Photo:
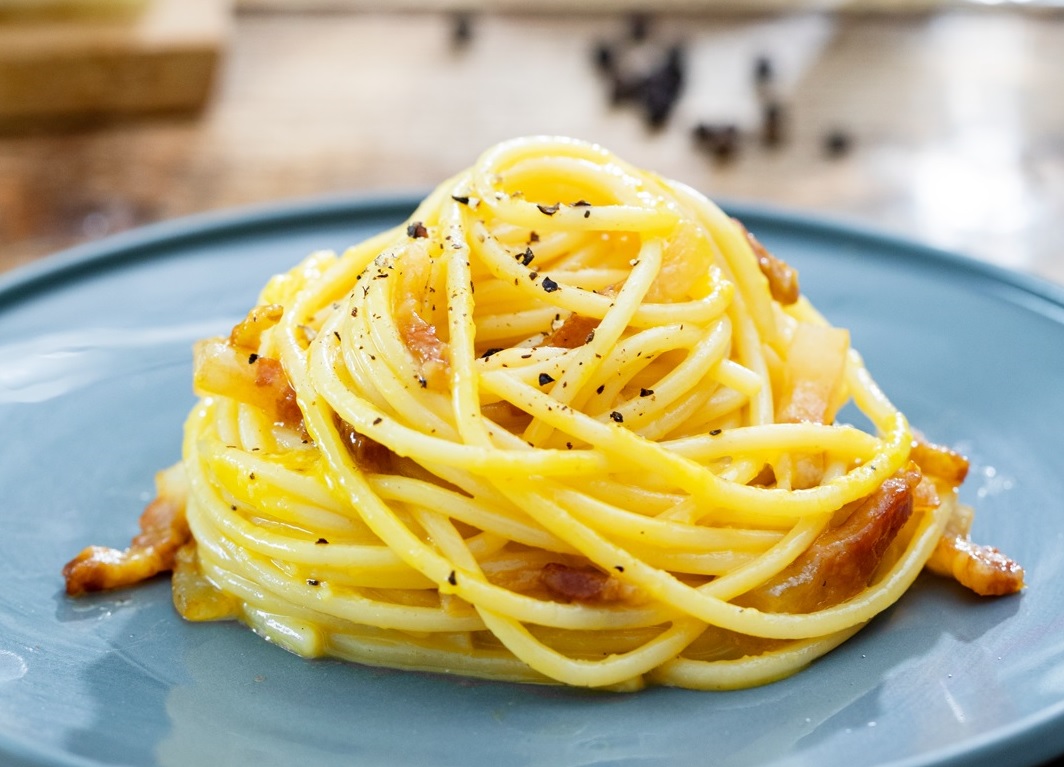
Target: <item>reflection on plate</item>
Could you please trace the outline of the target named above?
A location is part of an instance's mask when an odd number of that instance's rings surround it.
[[[948,582],[924,575],[909,594],[847,644],[794,678],[758,689],[719,694],[657,689],[630,696],[483,682],[296,658],[232,623],[187,625],[172,611],[165,579],[132,591],[69,602],[61,593],[60,567],[82,545],[126,542],[152,489],[152,473],[178,458],[181,424],[191,403],[189,346],[196,337],[224,331],[245,312],[269,274],[288,268],[313,248],[341,248],[405,217],[414,199],[338,200],[173,222],[79,249],[0,279],[0,489],[0,763],[7,765],[154,764],[371,765],[670,765],[1032,764],[1064,751],[1064,534],[1060,381],[1064,380],[1064,290],[891,238],[756,208],[731,209],[770,247],[799,268],[804,291],[834,322],[848,327],[880,385],[925,433],[966,450],[974,467],[964,493],[978,508],[975,536],[999,545],[1027,566],[1029,589],[1018,598],[980,601]]]

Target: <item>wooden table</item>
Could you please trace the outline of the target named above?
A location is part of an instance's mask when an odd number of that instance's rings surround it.
[[[469,40],[456,45],[453,16],[428,13],[239,14],[211,103],[202,114],[119,121],[87,128],[56,128],[0,137],[0,271],[69,246],[141,224],[207,210],[317,195],[424,189],[471,163],[482,149],[508,136],[545,132],[597,140],[633,162],[685,181],[720,199],[753,200],[860,222],[1064,283],[1064,14],[955,10],[895,16],[822,14],[664,17],[650,19],[648,39],[629,54],[649,62],[672,44],[681,44],[686,64],[684,88],[668,122],[651,130],[634,107],[611,105],[609,84],[592,62],[596,42],[627,40],[631,26],[623,16],[478,15],[471,19]],[[762,145],[764,95],[753,84],[757,57],[770,57],[773,99],[782,106],[782,134],[778,146]],[[736,151],[724,160],[700,148],[691,133],[699,122],[734,124],[740,133]],[[835,130],[851,144],[830,156],[824,139]]]

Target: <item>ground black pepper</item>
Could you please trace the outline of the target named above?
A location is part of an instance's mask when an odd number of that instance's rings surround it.
[[[740,135],[738,127],[732,123],[722,123],[716,124],[703,122],[696,125],[692,132],[697,147],[707,152],[719,160],[728,160],[736,154],[740,145]]]
[[[847,153],[852,147],[852,137],[847,133],[840,129],[834,129],[827,134],[824,139],[824,149],[826,154],[830,157],[835,158],[840,157]]]

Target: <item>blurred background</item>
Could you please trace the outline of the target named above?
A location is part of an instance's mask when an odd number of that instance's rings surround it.
[[[1024,2],[667,0],[653,3],[565,0],[450,2],[436,0],[0,0],[0,272],[65,248],[143,224],[204,211],[325,195],[422,192],[471,163],[482,150],[504,138],[533,133],[564,134],[599,142],[632,162],[686,182],[719,200],[753,201],[860,223],[1064,283],[1064,2]]]

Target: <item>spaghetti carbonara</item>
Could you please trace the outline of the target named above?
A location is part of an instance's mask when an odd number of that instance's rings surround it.
[[[963,458],[918,436],[873,381],[843,330],[830,326],[799,292],[794,271],[706,198],[681,184],[635,169],[600,147],[564,138],[526,138],[499,144],[430,195],[402,225],[337,254],[318,252],[265,286],[258,304],[227,338],[204,340],[196,349],[195,385],[201,399],[186,423],[182,463],[159,477],[159,496],[142,518],[143,533],[124,555],[139,577],[173,565],[175,603],[191,620],[238,616],[265,637],[303,656],[330,655],[370,664],[510,680],[629,690],[651,683],[702,689],[742,688],[785,677],[838,645],[899,598],[928,563],[985,594],[1021,589],[1023,571],[997,552],[967,541],[968,512],[955,497],[967,466]],[[97,549],[88,549],[67,567],[71,593],[122,584]],[[837,414],[850,401],[866,427],[838,423]]]

